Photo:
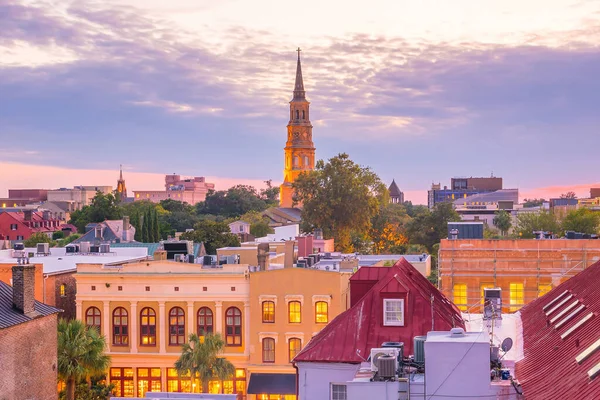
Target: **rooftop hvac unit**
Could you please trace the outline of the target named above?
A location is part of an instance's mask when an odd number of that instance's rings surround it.
[[[186,261],[188,263],[195,263],[195,258],[193,254],[187,254]]]
[[[393,357],[397,364],[397,359],[399,353],[397,348],[373,348],[370,353],[371,369],[373,371],[378,371],[379,363],[379,359],[385,356],[389,357]],[[394,373],[397,368],[396,364],[394,364]]]
[[[79,252],[82,253],[89,253],[90,251],[90,242],[80,242],[79,245]]]
[[[79,246],[75,244],[71,244],[66,246],[66,253],[72,254],[80,252],[79,251]]]
[[[425,336],[415,336],[413,340],[414,342],[414,359],[415,363],[424,364],[425,360],[425,356],[424,345],[425,342],[427,337]]]
[[[13,250],[21,250],[21,251],[25,249],[25,247],[23,243],[15,243],[13,246]]]
[[[502,305],[501,288],[484,288],[484,312],[483,319],[486,320],[493,319],[491,318],[501,319],[502,309]]]
[[[393,378],[396,376],[397,366],[397,361],[396,357],[390,356],[382,356],[377,359],[377,363],[378,373],[379,377],[385,379]]]
[[[326,252],[324,256],[325,259],[331,259],[332,257],[331,258],[331,254],[330,252]]]
[[[90,253],[99,253],[100,251],[100,246],[98,245],[91,245],[90,248]]]
[[[203,265],[212,265],[213,261],[211,256],[210,255],[206,255],[204,256],[203,257]]]
[[[37,253],[46,255],[49,254],[49,243],[38,243],[37,246]]]
[[[100,253],[110,253],[110,244],[108,243],[103,243],[105,244],[100,244]]]

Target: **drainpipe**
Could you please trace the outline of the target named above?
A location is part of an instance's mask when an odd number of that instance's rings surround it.
[[[43,303],[46,304],[46,281],[48,277],[48,275],[46,274],[44,274],[43,281]]]
[[[296,371],[296,399],[299,400],[299,373],[298,368],[296,364],[297,363],[293,363],[292,365]]]

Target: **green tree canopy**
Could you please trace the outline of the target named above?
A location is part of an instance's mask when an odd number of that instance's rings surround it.
[[[325,237],[329,238],[334,237],[336,249],[347,252],[352,251],[352,235],[354,231],[359,234],[368,232],[371,227],[371,220],[379,211],[380,204],[387,203],[388,199],[387,189],[376,174],[369,167],[362,167],[351,160],[347,154],[341,154],[330,159],[326,164],[322,159],[318,161],[313,171],[303,173],[293,182],[294,200],[303,205],[302,214],[302,228],[306,233],[318,228],[322,229]]]
[[[560,226],[554,214],[547,211],[543,210],[536,212],[525,212],[517,214],[516,224],[513,231],[521,238],[533,238],[534,236],[533,231],[544,231],[556,233],[560,230]]]
[[[77,226],[79,233],[85,233],[85,226],[90,223],[95,222],[102,222],[106,220],[114,220],[122,218],[122,210],[113,194],[104,194],[100,192],[97,192],[89,206],[85,206],[80,210],[72,211],[69,223]]]
[[[546,201],[545,199],[541,198],[534,198],[530,199],[524,199],[523,203],[523,207],[526,208],[537,207],[543,205]]]
[[[503,236],[507,236],[506,235],[512,226],[512,217],[507,211],[503,210],[498,210],[493,220],[493,224],[498,228]]]
[[[47,235],[45,233],[39,232],[35,232],[27,239],[23,241],[24,246],[27,247],[35,247],[39,243],[52,243],[52,239]]]
[[[461,221],[460,215],[455,211],[452,202],[437,203],[432,211],[425,209],[421,210],[407,225],[407,234],[411,243],[424,245],[430,253],[436,243],[440,243],[441,239],[447,238],[447,234],[448,230],[447,226],[448,222]]]
[[[597,234],[600,223],[600,213],[592,211],[586,208],[580,208],[578,209],[569,211],[562,222],[562,231],[572,231],[590,234]]]
[[[235,372],[235,368],[233,364],[225,358],[219,356],[223,349],[225,344],[222,338],[219,334],[208,334],[200,338],[197,334],[193,333],[189,335],[188,342],[182,345],[182,352],[179,358],[175,363],[175,368],[180,376],[189,374],[192,385],[192,393],[194,389],[193,381],[196,376],[200,379],[203,393],[207,393],[209,381],[214,379],[225,380],[231,379]]]
[[[191,240],[198,243],[203,242],[207,253],[208,254],[216,254],[216,249],[223,247],[236,246],[240,246],[240,242],[237,236],[231,233],[228,226],[225,222],[219,222],[208,220],[202,220],[194,225],[194,231],[183,233],[180,238],[183,240]]]
[[[110,357],[104,354],[106,344],[104,336],[101,336],[95,328],[87,328],[82,321],[78,320],[65,321],[61,319],[58,324],[57,351],[58,377],[66,383],[67,400],[75,400],[75,384],[82,379],[102,374],[106,371],[110,364]]]
[[[263,211],[271,205],[254,187],[246,185],[236,185],[225,191],[209,191],[204,202],[196,204],[196,210],[199,215],[205,214],[220,215],[226,217],[238,217],[250,211]],[[272,196],[270,191],[264,195]]]

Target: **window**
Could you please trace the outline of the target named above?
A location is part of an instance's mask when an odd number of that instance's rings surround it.
[[[10,226],[10,230],[16,231],[18,226],[16,225],[18,224],[11,224]]]
[[[198,328],[197,330],[198,336],[204,336],[208,334],[213,334],[213,314],[210,308],[206,307],[203,307],[198,310],[197,319]]]
[[[121,286],[119,286],[117,287],[118,291],[122,291],[123,287]]]
[[[113,392],[116,397],[134,397],[134,381],[133,379],[134,375],[133,368],[110,368],[110,383],[115,385]]]
[[[307,167],[309,166],[309,160],[308,156],[304,156],[304,166]]]
[[[167,368],[167,392],[176,392],[191,393],[191,382],[189,373],[179,376],[175,368]],[[195,384],[199,385],[199,380],[195,378]]]
[[[296,110],[296,119],[299,119],[299,110]]]
[[[241,323],[241,312],[238,308],[234,307],[229,307],[226,312],[226,345],[231,346],[241,346],[242,342]]]
[[[100,334],[101,330],[101,315],[100,310],[96,307],[91,307],[87,309],[86,314],[86,324],[88,328],[92,327],[97,329]]]
[[[275,321],[275,303],[272,301],[263,301],[262,304],[262,322],[265,323],[274,323]]]
[[[290,301],[288,304],[289,323],[300,323],[301,321],[301,303],[298,301]]]
[[[146,286],[145,289],[145,291],[150,291],[150,287],[148,286]]]
[[[292,362],[293,358],[300,352],[301,348],[301,339],[297,338],[290,338],[288,343],[289,353],[289,362]]]
[[[347,396],[346,385],[332,384],[331,387],[331,400],[347,400]]]
[[[17,235],[16,238],[16,240],[24,240],[24,236],[20,235]]]
[[[59,292],[61,297],[66,297],[66,286],[65,284],[61,284],[59,288]]]
[[[383,299],[384,313],[384,317],[383,321],[385,326],[404,326],[404,299]]]
[[[128,314],[126,310],[122,307],[117,307],[113,312],[113,345],[120,346],[124,346],[128,345]]]
[[[524,299],[524,292],[523,283],[510,283],[509,297],[509,301],[511,306],[510,308],[510,312],[518,311],[522,305],[523,307]]]
[[[263,363],[274,363],[275,361],[275,339],[273,338],[264,338],[262,341],[263,359]]]
[[[144,397],[147,392],[161,392],[161,368],[138,368],[137,371],[138,390],[137,397]]]
[[[92,285],[91,288],[92,291],[95,291],[96,290],[96,286]]]
[[[467,310],[467,285],[465,284],[454,284],[453,289],[454,302],[460,310],[465,311]]]
[[[552,289],[552,284],[539,284],[538,287],[538,297],[541,297],[547,293]]]
[[[169,345],[180,345],[185,343],[185,315],[183,310],[179,307],[173,307],[169,313]]]
[[[302,119],[305,119],[305,110],[303,110],[302,113]]]
[[[323,301],[319,301],[315,303],[315,322],[318,323],[328,323],[328,303]]]
[[[145,346],[156,346],[156,314],[153,308],[146,307],[141,310],[140,317],[140,345]]]

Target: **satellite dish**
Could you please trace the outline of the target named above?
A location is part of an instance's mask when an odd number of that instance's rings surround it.
[[[511,338],[507,338],[505,339],[504,339],[501,345],[501,347],[502,351],[506,353],[507,352],[512,348],[513,344],[513,340]]]

